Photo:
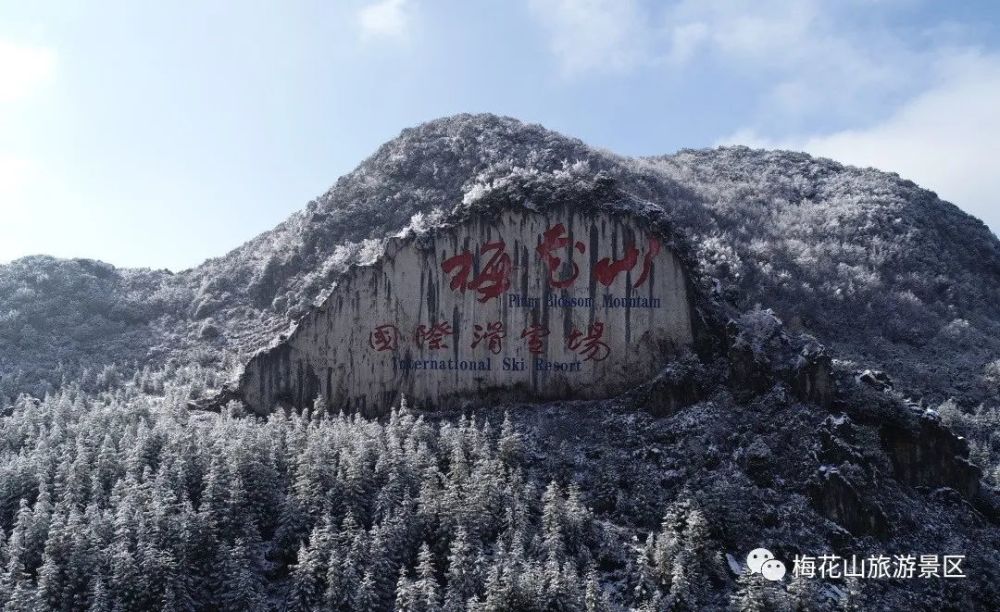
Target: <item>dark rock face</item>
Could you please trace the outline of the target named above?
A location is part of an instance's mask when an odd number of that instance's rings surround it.
[[[688,359],[682,358],[671,363],[654,379],[648,383],[639,387],[629,394],[634,400],[636,407],[644,409],[654,416],[661,417],[676,413],[679,409],[695,402],[703,396],[705,391],[704,377],[706,372],[696,357],[690,355]]]
[[[855,536],[871,535],[880,536],[886,535],[888,522],[886,515],[878,504],[864,500],[848,479],[837,469],[826,466],[818,473],[816,483],[813,487],[812,498],[814,505],[821,514],[842,526]]]
[[[751,350],[745,347],[734,347],[729,350],[727,357],[730,365],[730,387],[737,396],[749,397],[763,393],[772,387],[774,383],[774,374],[771,370],[770,366]]]
[[[945,427],[933,416],[924,414],[900,424],[886,424],[881,430],[882,444],[892,463],[896,477],[912,486],[947,487],[954,489],[970,500],[976,497],[980,488],[981,469],[969,462],[968,444]]]
[[[835,397],[831,358],[820,348],[815,345],[809,345],[803,349],[800,359],[796,363],[792,387],[796,394],[804,400],[813,402],[825,408],[831,408]]]
[[[771,448],[762,440],[758,438],[749,445],[743,456],[742,467],[749,477],[759,486],[770,486],[773,482],[773,476],[776,458]]]
[[[788,333],[780,320],[769,310],[764,311],[756,310],[730,321],[727,328],[729,346],[727,356],[730,369],[730,386],[735,394],[761,394],[779,380],[788,385],[794,394],[803,401],[812,402],[826,408],[831,407],[835,398],[835,391],[831,360],[824,347],[810,337]]]

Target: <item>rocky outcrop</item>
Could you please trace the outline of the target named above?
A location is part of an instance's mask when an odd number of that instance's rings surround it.
[[[884,450],[891,459],[895,475],[900,480],[914,486],[939,487],[951,487],[968,499],[974,499],[980,491],[981,470],[969,461],[969,449],[966,441],[941,424],[939,418],[929,410],[904,420],[884,425],[881,429],[881,439]]]
[[[830,466],[822,466],[819,471],[811,488],[813,505],[822,515],[842,526],[855,536],[871,535],[884,536],[888,530],[888,520],[880,505],[870,500],[864,499],[857,489],[838,468]]]
[[[737,396],[755,395],[765,392],[779,381],[787,385],[800,400],[817,404],[828,409],[834,401],[835,393],[831,359],[823,346],[808,336],[788,334],[782,323],[771,310],[757,309],[729,321],[727,328],[729,338],[727,356],[730,372],[730,387]]]
[[[639,386],[627,395],[635,407],[645,410],[658,417],[668,416],[680,409],[697,401],[704,396],[706,371],[696,356],[692,354],[687,354],[668,364],[653,380]]]
[[[832,360],[818,343],[811,342],[803,347],[793,367],[791,375],[792,381],[792,388],[796,395],[804,400],[815,403],[825,408],[831,408],[835,397],[834,380],[832,372]]]

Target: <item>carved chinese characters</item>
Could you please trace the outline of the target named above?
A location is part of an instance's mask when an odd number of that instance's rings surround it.
[[[345,275],[323,305],[304,319],[289,339],[252,359],[240,382],[245,399],[263,413],[279,400],[303,407],[320,395],[329,406],[381,415],[404,394],[414,404],[430,408],[509,400],[610,397],[652,378],[693,336],[685,275],[678,259],[658,235],[631,218],[579,214],[565,208],[543,214],[516,209],[463,224],[416,241],[403,239],[390,240],[385,256],[373,266],[359,267]]]
[[[478,300],[482,302],[500,295],[510,287],[511,257],[505,252],[506,244],[502,241],[485,244],[482,249],[483,253],[495,252],[485,263],[482,270],[469,281],[473,260],[472,253],[467,250],[444,261],[441,266],[444,273],[454,273],[450,284],[451,288],[464,292],[467,288],[480,294]]]

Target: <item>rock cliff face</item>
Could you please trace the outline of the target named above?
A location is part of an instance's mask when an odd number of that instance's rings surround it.
[[[916,486],[953,488],[968,499],[974,499],[980,491],[981,470],[969,461],[969,448],[966,442],[941,425],[939,419],[928,414],[910,417],[909,422],[884,426],[881,431],[882,444],[892,460],[895,474],[900,480]]]
[[[537,212],[516,204],[503,210],[485,210],[458,225],[445,223],[426,234],[391,239],[376,263],[356,266],[340,278],[333,293],[301,320],[291,336],[253,358],[243,372],[239,386],[242,398],[257,412],[266,413],[281,401],[300,409],[321,395],[328,407],[382,415],[404,395],[418,406],[439,408],[517,400],[610,398],[647,381],[694,340],[688,277],[667,238],[626,213],[560,205]]]

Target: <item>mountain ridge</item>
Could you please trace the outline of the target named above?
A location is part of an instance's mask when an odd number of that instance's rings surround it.
[[[0,359],[8,381],[15,363],[43,362],[38,370],[50,373],[59,362],[70,369],[74,351],[99,364],[192,357],[206,344],[245,355],[263,345],[321,296],[349,264],[378,254],[380,241],[410,226],[456,210],[465,200],[515,177],[571,175],[589,179],[603,173],[625,192],[659,207],[696,247],[699,271],[717,280],[724,296],[742,311],[758,303],[773,308],[791,329],[812,332],[858,365],[890,370],[918,395],[938,402],[954,396],[971,405],[988,399],[990,389],[974,379],[1000,355],[1000,343],[989,341],[1000,328],[1000,316],[989,303],[1000,303],[1000,260],[1000,243],[981,222],[897,175],[852,167],[800,153],[725,147],[708,150],[683,149],[674,154],[631,158],[593,149],[581,141],[509,117],[464,114],[432,121],[401,132],[287,220],[226,253],[180,273],[107,267],[91,260],[22,259],[0,267],[0,287],[9,298],[0,303],[8,333],[0,339],[7,353],[29,357]],[[101,354],[101,331],[49,351],[27,349],[46,316],[30,317],[30,295],[40,288],[31,267],[62,282],[70,296],[90,288],[124,310],[107,322],[66,321],[62,333],[87,324],[112,336],[124,330],[133,335],[127,346],[117,346],[114,355]],[[951,351],[976,344],[977,375],[958,375],[958,385],[945,380],[938,390],[917,384],[927,371],[907,362],[905,353],[936,341]],[[837,342],[844,330],[855,336],[886,335],[885,345],[862,351],[860,341]],[[43,341],[57,344],[71,333],[45,335]]]

